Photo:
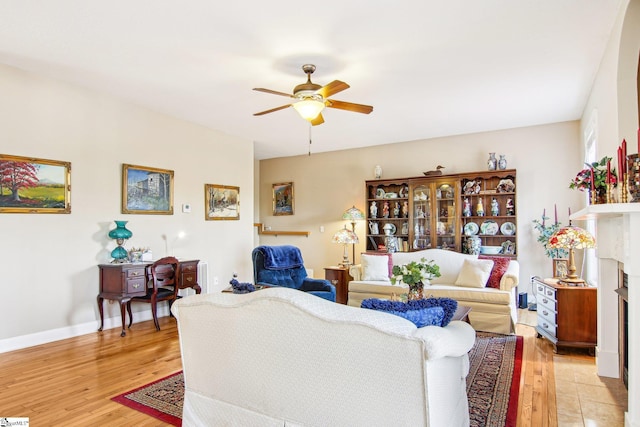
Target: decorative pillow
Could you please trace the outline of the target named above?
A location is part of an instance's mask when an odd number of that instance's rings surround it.
[[[458,306],[458,302],[450,298],[436,298],[432,297],[427,299],[413,300],[407,302],[393,301],[377,299],[366,299],[362,301],[361,306],[363,308],[384,311],[404,318],[411,321],[418,327],[430,325],[439,326],[445,326],[449,324]]]
[[[388,265],[388,277],[391,277],[392,273],[393,265],[393,260],[392,255],[391,253],[381,252],[366,252],[361,254],[361,256],[367,255],[368,256],[376,256],[383,257],[387,259]]]
[[[388,257],[380,256],[378,255],[362,254],[361,261],[363,272],[362,281],[389,281],[389,276]]]
[[[485,287],[494,264],[493,260],[469,259],[465,259],[455,284],[456,286],[471,287],[476,287],[480,288]]]
[[[491,271],[490,276],[487,282],[486,287],[500,289],[500,282],[502,277],[508,268],[510,261],[510,259],[506,257],[493,256],[479,255],[478,259],[484,259],[491,260],[495,263]]]

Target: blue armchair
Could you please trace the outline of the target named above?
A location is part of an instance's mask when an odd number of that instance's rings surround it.
[[[286,287],[301,290],[328,300],[335,302],[336,298],[336,293],[335,286],[331,284],[328,280],[308,278],[307,274],[299,248],[289,245],[281,246],[260,246],[255,248],[252,252],[252,256],[254,272],[254,281],[257,285],[276,286]]]

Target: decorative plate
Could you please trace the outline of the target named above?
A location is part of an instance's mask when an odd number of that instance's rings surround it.
[[[475,235],[479,232],[479,227],[476,223],[472,222],[468,222],[464,227],[464,234],[468,236]]]
[[[384,193],[384,198],[389,199],[393,199],[398,198],[398,194],[394,192]]]
[[[500,226],[500,230],[503,235],[511,235],[515,234],[516,228],[515,224],[511,222],[505,222]]]
[[[393,235],[396,233],[397,229],[396,225],[392,223],[387,223],[383,226],[383,230],[385,230],[385,232],[388,228],[390,230],[390,234]]]
[[[498,232],[499,228],[498,223],[492,220],[487,220],[480,225],[480,228],[481,234],[490,235],[496,235]]]

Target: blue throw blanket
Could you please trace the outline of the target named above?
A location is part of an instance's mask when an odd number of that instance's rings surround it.
[[[303,260],[299,248],[291,245],[283,245],[281,246],[259,246],[257,249],[261,251],[264,256],[264,267],[267,269],[276,270],[294,268],[303,266]]]

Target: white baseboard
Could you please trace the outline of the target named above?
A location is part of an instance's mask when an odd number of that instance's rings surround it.
[[[6,339],[0,341],[0,353],[3,353],[52,342],[91,333],[96,333],[99,326],[99,320],[79,324],[40,332]],[[118,315],[117,317],[107,318],[104,319],[104,330],[115,328],[121,328],[121,319]],[[134,313],[135,323],[154,319],[153,318],[150,310],[144,310]],[[164,317],[169,316],[169,311],[168,304],[162,304],[158,306],[158,317]]]
[[[596,346],[596,354],[597,372],[599,376],[614,378],[620,378],[619,356],[620,357],[618,352],[608,352],[602,351]]]

